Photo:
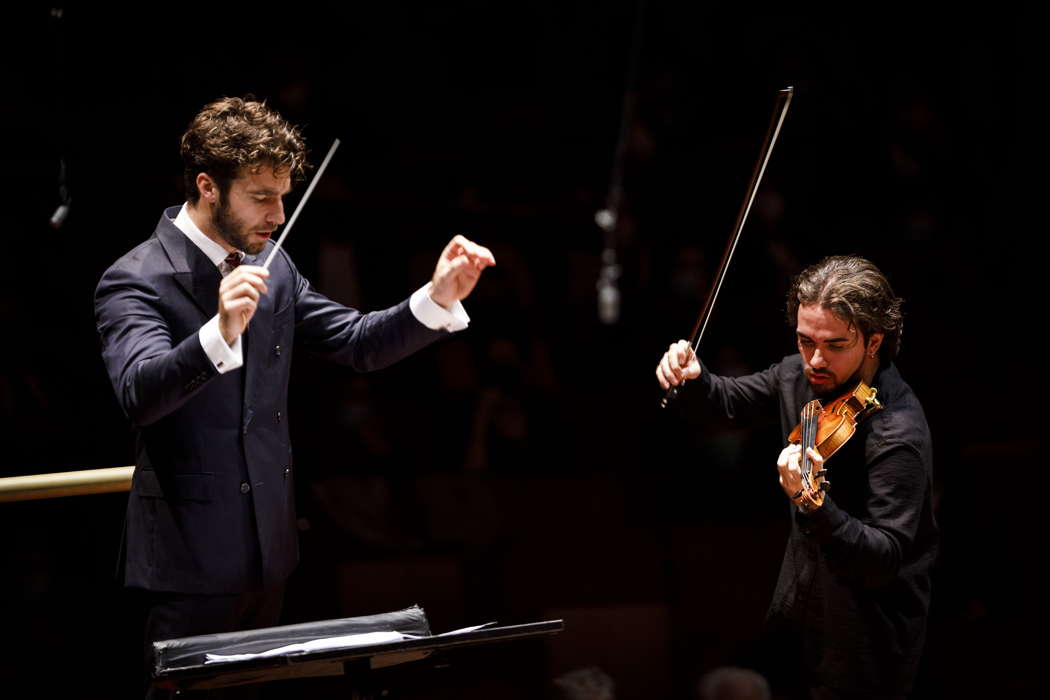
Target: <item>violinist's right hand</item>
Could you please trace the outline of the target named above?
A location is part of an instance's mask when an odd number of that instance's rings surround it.
[[[701,370],[700,364],[688,341],[681,340],[670,345],[668,350],[663,356],[656,369],[656,376],[661,386],[666,390],[672,385],[679,386],[687,380],[695,379],[700,376]]]

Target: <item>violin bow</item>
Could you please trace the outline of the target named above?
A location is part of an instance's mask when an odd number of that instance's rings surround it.
[[[694,327],[691,337],[691,345],[695,355],[699,357],[698,350],[733,255],[781,129],[794,94],[794,88],[790,86],[779,91],[764,143],[752,174],[747,191],[737,216],[735,224],[707,299]],[[665,409],[678,395],[681,386],[671,386],[661,400],[660,406]]]

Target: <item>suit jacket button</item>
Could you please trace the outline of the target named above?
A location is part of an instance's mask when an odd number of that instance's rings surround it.
[[[280,411],[277,411],[276,414],[276,422],[280,423],[282,418],[282,415]]]
[[[276,345],[274,349],[274,352],[276,356],[280,356],[281,354],[281,347],[280,345]]]
[[[247,494],[250,490],[251,488],[249,483],[247,482],[242,482],[240,486],[240,490],[242,494]]]
[[[291,467],[286,467],[284,471],[284,477],[286,478],[290,475],[291,469]]]

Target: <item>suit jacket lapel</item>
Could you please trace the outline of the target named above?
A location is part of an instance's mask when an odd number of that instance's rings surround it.
[[[169,209],[162,216],[155,231],[172,264],[175,279],[183,288],[202,312],[207,320],[218,312],[218,288],[222,278],[218,269],[196,245],[174,225],[172,219],[168,217]]]
[[[246,332],[242,336],[242,351],[244,359],[245,379],[243,415],[243,428],[247,428],[254,415],[256,389],[259,382],[267,380],[262,374],[267,366],[266,353],[271,339],[273,320],[273,300],[270,294],[263,294]],[[262,254],[254,257],[245,258],[244,264],[258,265],[262,263]],[[267,283],[271,293],[277,288],[272,279]]]
[[[218,269],[196,245],[175,226],[169,214],[178,214],[177,209],[165,211],[154,233],[162,244],[173,266],[175,278],[208,320],[218,312],[218,289],[222,276]],[[266,379],[257,375],[266,367],[265,356],[272,332],[273,302],[271,295],[263,295],[247,330],[242,336],[242,348],[244,380],[242,427],[247,428],[254,414],[254,396],[257,383]],[[260,264],[257,255],[255,259],[246,259],[245,264]],[[271,290],[276,286],[271,283]]]

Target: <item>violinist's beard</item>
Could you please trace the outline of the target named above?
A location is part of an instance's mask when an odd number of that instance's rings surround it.
[[[813,389],[815,396],[823,400],[833,398],[837,398],[848,389],[857,385],[861,379],[861,369],[859,368],[845,381],[840,382],[834,381],[827,381],[820,384],[813,384],[810,380],[810,387]],[[808,382],[814,374],[821,377],[826,377],[832,380],[838,379],[834,374],[826,372],[816,372],[812,369],[807,367],[804,370]]]

